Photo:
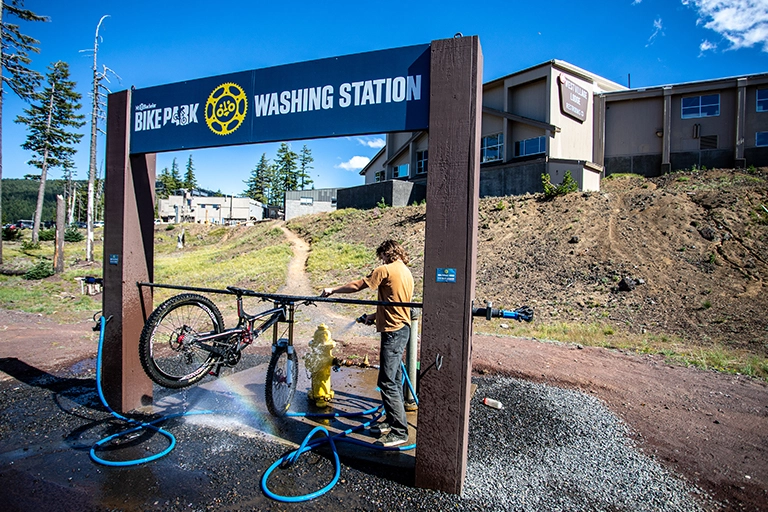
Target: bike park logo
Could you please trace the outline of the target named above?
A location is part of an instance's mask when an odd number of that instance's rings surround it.
[[[221,136],[225,136],[237,130],[245,119],[248,107],[247,97],[243,89],[239,85],[229,82],[220,85],[211,92],[207,100],[204,111],[206,123],[210,130],[214,133]]]

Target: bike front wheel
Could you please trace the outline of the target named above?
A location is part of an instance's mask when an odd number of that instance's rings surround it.
[[[193,384],[203,379],[220,358],[196,342],[198,336],[223,332],[223,321],[220,311],[210,299],[196,294],[183,294],[173,297],[162,303],[150,316],[142,331],[139,344],[140,357],[143,368],[152,381],[166,388],[182,388]]]
[[[290,407],[297,386],[298,376],[298,359],[293,347],[278,345],[274,349],[267,371],[265,389],[265,400],[270,413],[275,416],[284,416]]]

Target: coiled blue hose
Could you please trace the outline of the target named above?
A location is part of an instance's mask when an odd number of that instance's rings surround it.
[[[265,495],[277,501],[291,503],[308,501],[324,494],[336,485],[340,476],[340,462],[336,447],[336,442],[344,442],[384,451],[408,451],[415,448],[416,444],[393,447],[382,447],[357,439],[346,437],[351,433],[366,428],[379,419],[383,414],[383,406],[378,406],[365,411],[350,413],[287,413],[287,416],[321,418],[350,417],[377,414],[371,420],[333,436],[322,426],[315,427],[304,439],[299,448],[284,455],[274,462],[265,472],[261,481],[261,488]],[[295,463],[301,455],[327,442],[330,444],[334,459],[334,476],[329,483],[319,490],[304,495],[294,496],[284,496],[273,492],[268,488],[267,481],[274,470],[281,466],[289,466]],[[403,377],[418,405],[418,399],[403,363],[401,362]],[[320,431],[326,436],[312,441],[312,437]]]
[[[322,426],[315,427],[305,438],[297,449],[281,457],[266,470],[261,481],[261,487],[265,495],[277,501],[286,502],[304,502],[321,496],[334,487],[339,480],[341,467],[340,461],[336,447],[336,442],[344,442],[384,451],[407,451],[415,448],[416,444],[394,447],[380,447],[367,442],[347,437],[351,433],[368,427],[383,415],[383,406],[378,406],[360,412],[342,413],[307,413],[289,412],[286,416],[321,418],[350,417],[376,415],[370,420],[333,436]],[[121,467],[137,465],[156,460],[170,453],[176,447],[176,439],[173,434],[155,425],[174,418],[191,415],[210,414],[214,412],[209,410],[199,411],[190,411],[168,415],[150,422],[144,422],[125,417],[112,409],[104,396],[101,383],[102,371],[102,355],[105,327],[109,319],[99,318],[100,331],[97,355],[96,382],[98,395],[104,407],[115,417],[136,426],[129,429],[109,436],[97,442],[91,447],[90,456],[93,461],[102,465]],[[282,465],[290,466],[296,462],[301,455],[325,443],[329,443],[334,457],[334,476],[329,483],[319,490],[300,496],[282,496],[271,491],[267,485],[268,478],[276,468]],[[169,446],[160,452],[144,458],[121,461],[112,461],[101,458],[95,453],[98,448],[114,440],[144,429],[152,430],[166,437],[169,441]],[[418,399],[403,363],[401,363],[404,379],[418,405]],[[325,437],[313,440],[313,436],[320,431]]]
[[[128,466],[137,465],[156,460],[170,453],[176,447],[176,438],[169,432],[155,425],[173,418],[189,415],[210,414],[214,411],[191,411],[169,415],[150,422],[144,422],[125,417],[112,409],[108,404],[104,396],[101,383],[102,369],[102,355],[105,326],[109,320],[102,316],[99,320],[100,324],[100,331],[96,362],[97,368],[96,382],[98,395],[104,407],[115,417],[134,425],[133,428],[111,435],[97,442],[91,447],[90,456],[94,462],[108,466]],[[101,458],[96,453],[96,449],[116,439],[127,436],[133,433],[145,429],[151,430],[166,437],[169,441],[169,446],[160,452],[144,458],[122,461],[112,461]]]

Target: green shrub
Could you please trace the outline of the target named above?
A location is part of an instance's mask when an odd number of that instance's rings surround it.
[[[562,183],[556,186],[552,184],[549,174],[545,173],[541,174],[544,191],[544,195],[546,199],[551,199],[557,196],[564,195],[578,190],[578,184],[572,177],[570,171],[566,171]]]
[[[379,202],[378,202],[376,206],[380,209],[385,209],[389,207],[389,206],[386,202],[386,201],[383,196]]]
[[[21,230],[13,226],[3,227],[2,234],[2,239],[8,241],[12,241],[19,240],[22,235]]]
[[[55,229],[44,229],[39,232],[38,237],[40,241],[54,241],[55,239]]]
[[[26,240],[22,242],[21,249],[25,252],[35,250],[39,250],[40,246],[39,242],[33,242],[30,240]]]
[[[65,242],[73,242],[75,243],[83,241],[85,237],[77,228],[76,226],[69,226],[64,233],[64,238]]]
[[[43,259],[40,259],[37,264],[28,270],[24,275],[24,279],[31,280],[38,280],[46,278],[51,276],[54,274],[53,267],[52,263]]]

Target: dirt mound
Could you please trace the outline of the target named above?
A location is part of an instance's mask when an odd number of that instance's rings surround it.
[[[513,308],[526,303],[534,307],[538,324],[565,325],[598,325],[607,333],[638,335],[672,344],[678,339],[706,348],[716,342],[763,357],[768,356],[768,296],[765,292],[768,258],[768,172],[761,170],[716,170],[679,172],[648,180],[637,176],[621,176],[604,179],[601,192],[574,193],[544,201],[541,194],[484,199],[480,200],[476,300],[491,300],[499,307]],[[365,211],[349,210],[291,220],[289,227],[311,242],[326,239],[347,243],[358,242],[374,249],[383,238],[392,237],[403,242],[411,256],[414,276],[423,276],[423,251],[426,205]],[[348,275],[337,276],[340,281],[356,277],[354,268]]]
[[[760,206],[768,203],[768,185],[764,175],[718,170],[670,174],[653,180],[630,177],[604,180],[601,193],[572,194],[544,202],[531,197],[482,200],[477,281],[479,298],[490,298],[512,305],[527,302],[534,304],[540,322],[608,322],[625,331],[679,336],[706,345],[713,340],[768,356],[768,294],[764,293],[768,274],[768,213]]]

